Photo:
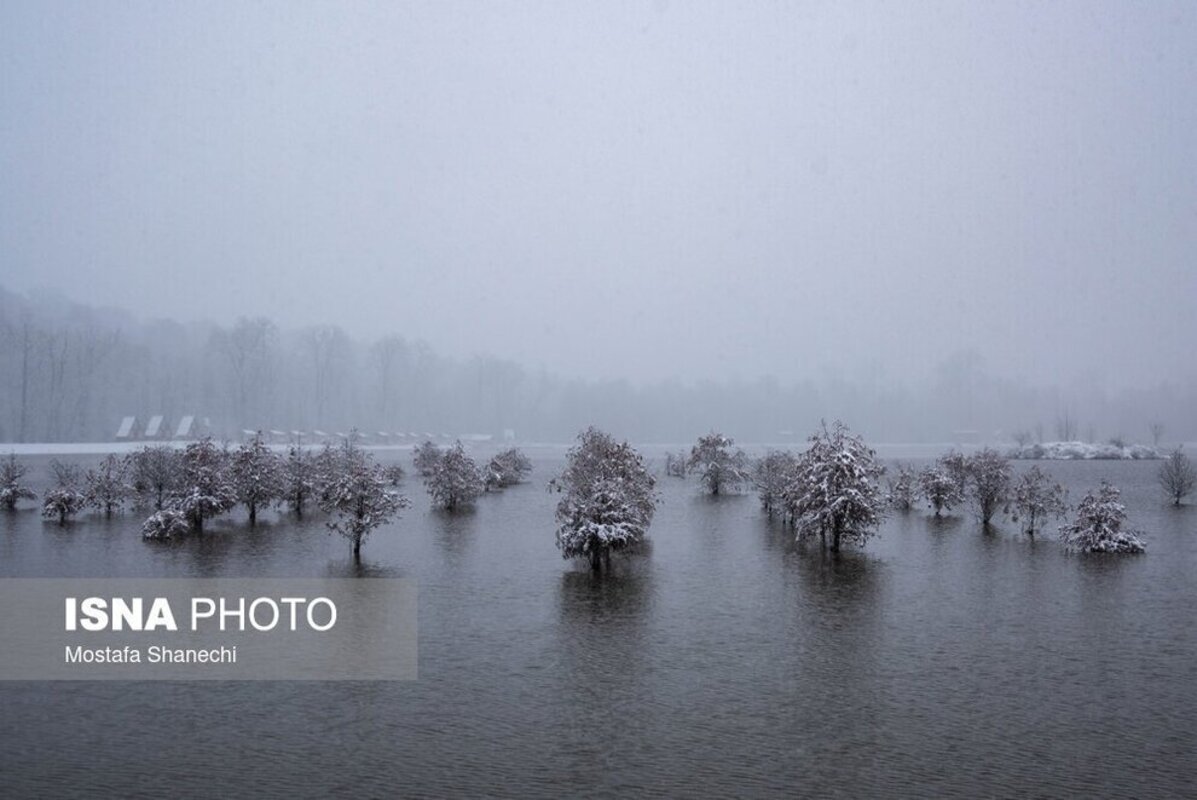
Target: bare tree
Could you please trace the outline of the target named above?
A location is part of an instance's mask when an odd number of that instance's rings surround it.
[[[348,338],[342,329],[336,326],[322,325],[308,328],[302,333],[302,343],[311,368],[311,391],[314,407],[314,419],[319,424],[327,424],[333,397],[351,358],[352,349]]]
[[[234,418],[237,425],[247,425],[251,415],[251,399],[265,393],[271,381],[278,333],[274,323],[263,317],[250,318],[240,317],[228,332],[218,328],[212,335],[212,344],[221,355],[228,370],[234,402]]]
[[[1065,409],[1056,421],[1056,432],[1058,441],[1074,441],[1077,436],[1077,423],[1075,419],[1071,414],[1069,410]]]
[[[378,419],[389,428],[394,422],[397,395],[401,387],[400,373],[407,365],[409,354],[407,343],[401,336],[386,336],[375,342],[370,349],[371,363],[377,371],[377,386],[378,390],[377,407]]]
[[[1175,506],[1180,506],[1184,498],[1192,492],[1197,482],[1197,469],[1179,446],[1168,457],[1163,463],[1160,468],[1158,477],[1162,488]]]
[[[1159,421],[1149,424],[1149,431],[1154,447],[1159,448],[1165,429],[1164,425]]]

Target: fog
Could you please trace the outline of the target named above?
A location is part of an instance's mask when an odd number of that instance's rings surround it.
[[[1197,284],[1197,103],[1197,10],[1191,4],[473,3],[74,4],[9,2],[0,7],[0,282],[5,294],[3,438],[100,437],[119,413],[208,413],[231,427],[354,424],[536,430],[551,438],[592,417],[644,438],[667,439],[715,426],[752,428],[758,438],[839,415],[875,437],[940,439],[958,427],[995,432],[1046,425],[1067,410],[1104,435],[1143,439],[1149,418],[1193,436]],[[18,335],[31,318],[48,341],[66,333],[71,302],[87,305],[88,331],[119,330],[124,344],[143,343],[196,382],[109,396],[86,423],[17,422]],[[336,413],[280,403],[308,373],[282,370],[268,400],[230,402],[217,339],[243,316],[276,322],[279,365],[311,325],[337,325],[357,350]],[[443,398],[386,402],[369,347],[392,333],[435,354],[444,367]],[[558,391],[552,423],[534,402],[505,406],[489,383],[460,377],[480,363],[505,363],[522,397]],[[42,343],[43,388],[77,404],[101,401],[53,383],[51,345]],[[164,318],[192,337],[172,351],[149,332]],[[142,360],[143,388],[167,382]]]

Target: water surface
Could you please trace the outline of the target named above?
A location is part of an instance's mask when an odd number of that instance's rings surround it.
[[[1070,488],[1073,501],[1105,477],[1122,487],[1133,525],[1148,532],[1148,554],[1136,558],[1069,555],[1050,537],[1028,539],[1007,523],[985,533],[967,512],[938,520],[923,512],[893,515],[864,550],[831,558],[761,515],[755,496],[702,497],[695,481],[661,478],[662,500],[645,554],[615,561],[614,574],[600,578],[560,558],[553,544],[553,497],[543,485],[563,464],[559,450],[537,453],[531,483],[481,498],[475,512],[451,517],[431,510],[421,485],[410,476],[403,487],[415,505],[365,543],[361,565],[352,562],[345,541],[328,536],[318,515],[302,521],[272,512],[252,531],[239,513],[217,522],[202,536],[164,545],[140,540],[140,514],[82,518],[64,528],[43,521],[32,507],[0,518],[0,574],[7,576],[405,576],[419,581],[421,679],[407,683],[9,683],[1,685],[0,782],[7,795],[223,795],[256,792],[293,796],[480,795],[864,796],[1184,796],[1197,778],[1197,624],[1197,508],[1169,508],[1155,485],[1156,464],[1141,461],[1042,464]]]

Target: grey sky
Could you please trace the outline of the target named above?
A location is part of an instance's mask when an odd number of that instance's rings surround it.
[[[1039,381],[1089,374],[1112,386],[1193,374],[1197,321],[1197,7],[1190,3],[651,3],[205,4],[200,3],[0,3],[0,283],[15,289],[60,288],[81,301],[126,306],[143,315],[227,321],[241,314],[266,314],[285,326],[332,321],[363,337],[390,331],[423,338],[450,355],[487,351],[568,374],[694,378],[819,376],[833,363],[846,373],[923,374],[954,350],[977,348],[996,372]]]

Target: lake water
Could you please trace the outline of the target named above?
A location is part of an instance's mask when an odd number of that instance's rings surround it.
[[[703,498],[695,481],[661,478],[662,500],[645,554],[615,561],[614,573],[600,578],[560,558],[553,542],[555,498],[543,486],[563,465],[562,451],[537,452],[531,483],[481,498],[474,513],[450,517],[430,510],[422,484],[410,476],[402,489],[415,501],[398,522],[367,540],[360,567],[317,517],[301,522],[272,514],[253,531],[239,515],[217,522],[202,536],[164,545],[140,540],[141,514],[82,519],[64,528],[43,521],[33,508],[0,516],[0,574],[7,576],[403,576],[417,579],[420,593],[420,679],[409,683],[1,683],[0,780],[4,796],[187,795],[531,796],[1074,796],[1193,797],[1197,754],[1197,508],[1169,508],[1155,483],[1156,462],[1041,463],[1070,488],[1072,502],[1105,477],[1122,487],[1132,525],[1148,533],[1145,556],[1085,556],[1066,553],[1051,535],[1032,541],[1007,523],[986,534],[967,512],[938,521],[925,513],[894,514],[865,549],[830,558],[764,518],[753,495]]]

